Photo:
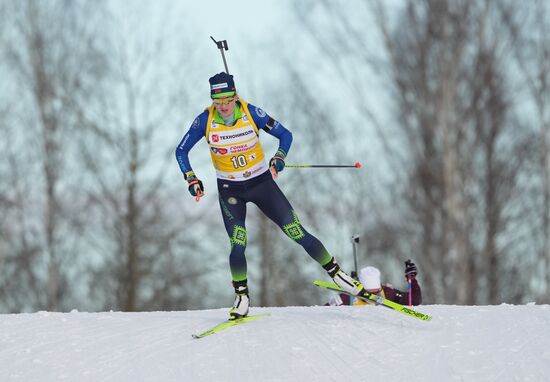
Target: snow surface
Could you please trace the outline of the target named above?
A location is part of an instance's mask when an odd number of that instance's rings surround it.
[[[379,306],[252,308],[250,314],[271,313],[271,316],[236,326],[202,339],[193,339],[190,334],[200,332],[226,319],[229,309],[198,311],[135,313],[48,313],[0,315],[0,381],[109,381],[124,382],[147,381],[240,381],[473,381],[550,381],[550,306],[533,304],[524,306],[501,305],[497,306],[419,306],[418,310],[435,316],[431,322],[424,322]]]

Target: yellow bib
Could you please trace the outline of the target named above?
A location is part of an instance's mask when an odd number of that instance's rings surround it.
[[[217,177],[221,179],[226,179],[234,181],[242,181],[247,180],[262,174],[268,169],[264,153],[259,140],[259,131],[249,112],[247,103],[241,99],[239,100],[242,117],[238,118],[234,126],[227,126],[220,122],[221,119],[216,120],[215,116],[217,112],[213,105],[207,109],[209,113],[207,122],[205,135],[210,148],[211,159],[216,170]]]

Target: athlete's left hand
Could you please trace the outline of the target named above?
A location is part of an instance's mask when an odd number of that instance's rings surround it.
[[[409,259],[410,260],[405,261],[405,274],[406,278],[414,278],[416,277],[418,272],[417,269],[416,265]]]
[[[277,176],[279,172],[283,171],[283,170],[285,166],[285,162],[283,157],[277,154],[270,160],[269,165],[270,169],[274,178],[275,177]]]

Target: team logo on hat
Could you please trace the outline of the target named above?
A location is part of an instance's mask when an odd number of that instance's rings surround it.
[[[218,84],[212,85],[212,90],[221,89],[222,89],[229,86],[228,85],[227,83],[222,83]]]

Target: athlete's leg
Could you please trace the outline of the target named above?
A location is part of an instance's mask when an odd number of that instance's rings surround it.
[[[334,282],[347,292],[356,295],[364,294],[364,286],[358,281],[353,279],[341,269],[336,261],[328,252],[319,240],[305,230],[301,224],[297,215],[282,192],[273,180],[269,179],[254,189],[253,195],[249,200],[253,202],[272,220],[281,227],[284,232],[291,238],[298,243],[303,246],[310,256],[322,265]]]
[[[286,235],[302,246],[311,257],[323,266],[327,264],[331,261],[332,257],[318,239],[305,230],[288,200],[273,180],[269,179],[257,186],[254,190],[251,200],[259,207],[261,211],[281,228]]]
[[[224,224],[230,240],[231,248],[229,259],[230,268],[233,282],[247,281],[247,266],[245,254],[247,239],[245,224],[246,216],[246,202],[237,195],[234,195],[229,192],[219,191],[219,200]]]

